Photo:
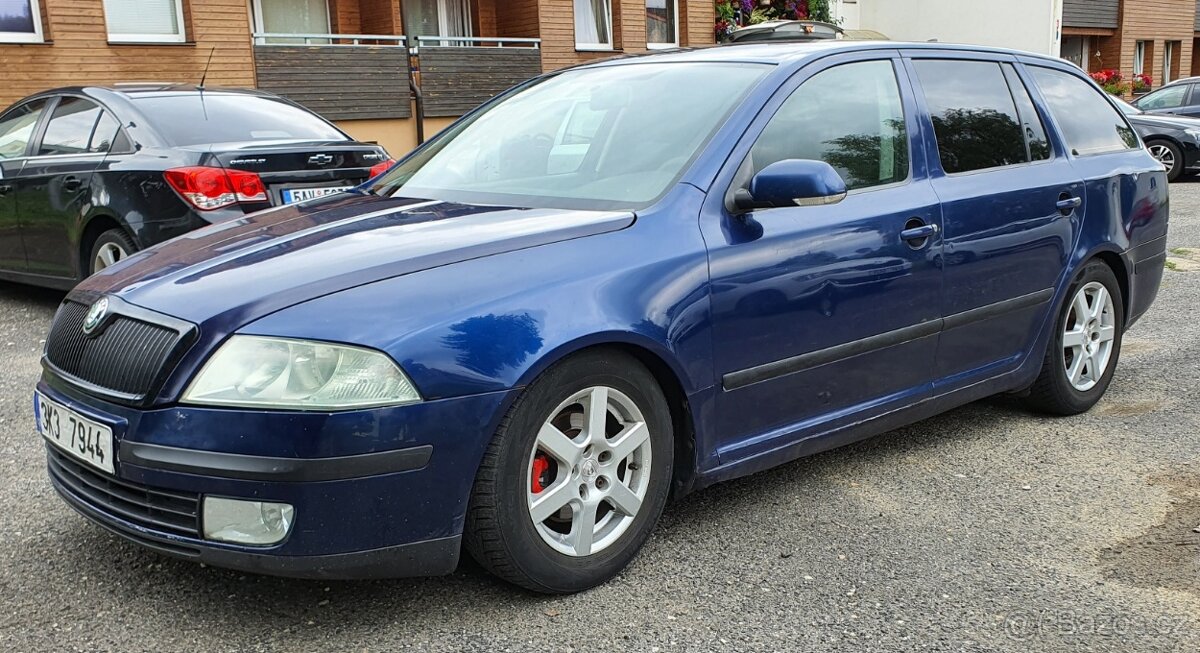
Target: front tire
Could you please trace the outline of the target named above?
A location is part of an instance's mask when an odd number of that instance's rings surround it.
[[[124,259],[139,250],[137,246],[122,229],[114,228],[101,233],[93,244],[89,257],[88,276],[92,275]]]
[[[1051,414],[1066,416],[1082,413],[1090,409],[1105,393],[1118,363],[1124,327],[1123,303],[1119,285],[1113,271],[1103,261],[1093,260],[1084,266],[1070,286],[1054,323],[1054,333],[1045,356],[1040,374],[1031,389],[1028,401],[1032,407]]]
[[[613,350],[596,350],[572,357],[550,368],[525,390],[506,415],[486,452],[473,489],[466,519],[464,539],[468,552],[485,568],[504,580],[537,592],[558,594],[582,591],[611,579],[633,560],[658,520],[668,496],[673,465],[673,433],[668,402],[652,374],[632,356]]]

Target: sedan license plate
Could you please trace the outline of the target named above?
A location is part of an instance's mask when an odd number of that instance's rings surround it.
[[[304,201],[342,192],[348,190],[350,186],[340,186],[338,187],[306,188],[292,189],[283,189],[281,193],[284,204],[287,204]]]
[[[113,451],[113,436],[111,428],[87,418],[39,393],[35,393],[34,406],[37,429],[42,436],[56,447],[75,458],[110,474],[114,474]]]

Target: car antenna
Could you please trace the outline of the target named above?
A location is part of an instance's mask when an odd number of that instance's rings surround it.
[[[215,45],[210,49],[210,53],[208,58],[203,72],[202,77],[198,85],[199,90],[203,91],[204,86],[212,59],[215,52],[216,47]]]

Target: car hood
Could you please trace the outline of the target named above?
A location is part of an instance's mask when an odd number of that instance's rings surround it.
[[[385,198],[353,192],[299,205],[281,207],[205,227],[142,252],[83,281],[74,292],[84,298],[113,294],[128,302],[199,324],[219,319],[221,330],[234,329],[269,313],[320,296],[380,280],[462,261],[627,228],[634,220],[633,213],[480,206],[412,199]]]

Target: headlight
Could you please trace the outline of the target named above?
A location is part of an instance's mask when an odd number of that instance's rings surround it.
[[[406,376],[388,356],[370,349],[321,342],[269,337],[234,335],[212,356],[189,386],[182,399],[183,403],[229,406],[245,406],[315,410],[332,410],[412,403],[421,401],[419,394]]]

